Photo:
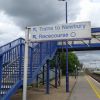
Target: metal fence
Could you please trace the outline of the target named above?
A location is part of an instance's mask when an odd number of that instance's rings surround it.
[[[7,98],[15,92],[17,88],[19,88],[22,84],[23,79],[24,59],[25,42],[24,39],[20,38],[21,39],[18,39],[9,43],[8,44],[1,47],[0,48],[0,98],[4,97],[4,99]],[[29,53],[28,68],[28,81],[29,79],[28,83],[31,83],[36,77],[36,76],[43,65],[46,63],[47,59],[51,59],[55,53],[57,48],[57,42],[55,41],[56,42],[52,41],[54,42],[49,41],[51,42],[34,43],[30,43],[29,49]]]

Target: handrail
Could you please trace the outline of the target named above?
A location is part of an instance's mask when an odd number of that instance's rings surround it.
[[[19,38],[16,40],[14,40],[2,46],[0,46],[0,54],[4,52],[5,52],[6,49],[6,51],[12,47],[12,45],[15,45],[15,42],[17,46],[17,44],[19,44],[20,42],[20,40],[25,40],[23,38]],[[18,43],[17,43],[16,42],[18,41]]]
[[[25,47],[24,49],[25,45],[25,40],[20,38],[16,40],[5,45],[0,48],[0,49],[5,48],[6,48],[7,45],[9,48],[4,50],[0,55],[0,58],[2,55],[3,59],[2,70],[2,75],[1,79],[2,85],[6,83],[6,84],[10,82],[12,82],[9,84],[13,83],[11,88],[19,81],[23,79],[23,60],[22,60],[24,57]],[[30,43],[29,48],[29,60],[28,64],[29,62],[28,71],[28,80],[30,80],[32,82],[34,78],[35,78],[38,73],[38,72],[41,68],[46,62],[46,60],[51,58],[52,57],[53,57],[55,50],[56,52],[56,48],[57,42],[55,41],[56,42],[48,41],[50,42],[34,43]],[[5,88],[7,94],[10,89],[8,90],[6,90],[9,86],[8,84],[6,88],[5,86]],[[10,47],[8,46],[11,45]],[[17,86],[16,89],[18,88]],[[5,96],[7,96],[6,94]],[[14,42],[16,43],[13,43]]]

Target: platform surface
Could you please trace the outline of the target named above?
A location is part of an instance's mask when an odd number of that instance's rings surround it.
[[[100,83],[97,82],[89,76],[79,76],[77,80],[76,84],[70,97],[70,100],[100,100]]]
[[[67,78],[63,77],[61,79],[61,86],[59,86],[56,90],[56,88],[49,86],[51,87],[50,90],[50,94],[45,94],[45,88],[40,86],[38,87],[40,88],[36,88],[32,87],[28,88],[27,99],[28,100],[68,100],[69,98],[70,92],[68,93],[67,94],[65,88],[66,84],[66,80],[65,79]],[[22,100],[22,92],[19,92],[17,93],[11,97],[11,100]],[[76,81],[75,77],[69,77],[70,91],[71,91],[74,86],[76,82]],[[51,83],[54,84],[54,82]]]

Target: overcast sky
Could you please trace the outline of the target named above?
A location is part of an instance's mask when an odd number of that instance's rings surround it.
[[[24,29],[26,26],[43,25],[52,24],[65,23],[65,2],[56,0],[6,0],[6,3],[5,0],[0,0],[0,44],[1,44],[5,42],[11,41],[11,40],[19,37],[24,35]],[[100,0],[67,0],[68,2],[68,22],[85,21],[91,20],[92,26],[97,27],[99,27],[100,25],[100,13],[98,13],[100,9]]]
[[[82,63],[86,66],[84,67],[99,67],[100,69],[100,50],[95,50],[97,51],[77,51],[76,54],[78,57],[81,63]]]
[[[56,0],[5,0],[0,0],[0,45],[2,45],[8,42],[9,41],[16,39],[16,38],[24,36],[24,28],[27,26],[41,25],[54,24],[58,24],[65,23],[65,2]],[[67,0],[68,2],[68,22],[91,21],[92,25],[92,27],[100,27],[100,0]]]

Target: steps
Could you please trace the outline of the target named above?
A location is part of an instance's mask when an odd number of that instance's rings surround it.
[[[18,72],[15,71],[18,70],[18,65],[19,61],[17,58],[17,60],[10,64],[5,66],[4,67],[2,71],[2,77],[1,86],[0,93],[0,97],[3,97],[5,94],[6,96],[6,94],[9,90],[9,89],[13,88],[12,87],[16,82],[17,80],[18,82]]]
[[[6,51],[2,52],[2,55],[0,55],[2,59],[1,60],[3,61],[0,65],[1,76],[0,77],[1,81],[0,79],[0,100],[8,100],[12,94],[14,94],[19,87],[23,85],[22,83],[23,79],[24,69],[24,43],[25,43],[24,39],[20,38],[14,41],[9,43],[0,49],[4,48],[3,49]],[[43,43],[38,43],[34,45],[31,47],[29,47],[29,56],[28,73],[28,81],[29,79],[28,84],[30,84],[35,78],[36,80],[36,77],[40,70],[46,62],[46,60],[50,58],[52,54],[54,54],[56,50],[56,48],[55,43],[51,45],[52,42],[45,42]]]

